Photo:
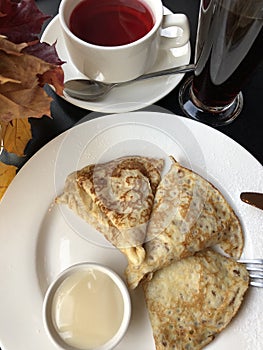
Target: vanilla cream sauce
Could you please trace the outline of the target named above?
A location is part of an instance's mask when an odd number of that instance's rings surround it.
[[[124,307],[123,299],[120,290],[111,278],[103,272],[91,268],[85,271],[78,271],[68,276],[62,283],[57,290],[54,296],[52,306],[52,320],[55,327],[61,338],[68,344],[75,347],[88,349],[99,346],[105,343],[115,335],[119,328],[123,319]]]

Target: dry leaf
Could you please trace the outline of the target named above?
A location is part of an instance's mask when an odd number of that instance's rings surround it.
[[[11,165],[7,165],[1,162],[0,163],[0,201],[3,196],[7,188],[13,179],[15,177],[17,168],[16,167]]]
[[[31,126],[27,118],[23,118],[25,119],[16,119],[11,122],[7,124],[2,124],[2,131],[3,143],[6,150],[11,153],[14,153],[19,156],[23,156],[24,154],[24,150],[28,142],[31,138]]]
[[[0,36],[0,124],[2,125],[4,137],[4,146],[7,151],[14,153],[20,156],[24,154],[24,150],[28,142],[31,138],[31,129],[28,120],[29,117],[40,118],[44,115],[50,116],[50,103],[53,99],[48,96],[42,87],[46,82],[54,85],[58,93],[62,93],[64,76],[61,67],[44,61],[37,57],[21,52],[25,49],[25,44],[15,44]]]
[[[28,42],[37,39],[37,36],[40,32],[43,24],[45,20],[49,18],[50,16],[44,14],[40,11],[36,5],[35,0],[0,0],[0,33],[3,34],[9,38],[9,40],[15,43]]]
[[[59,59],[56,51],[55,44],[51,45],[39,42],[39,37],[44,21],[49,17],[41,12],[38,8],[34,0],[0,0],[0,129],[2,132],[4,147],[7,151],[23,157],[26,145],[31,138],[31,128],[28,118],[31,117],[39,118],[45,115],[50,116],[50,103],[52,100],[42,88],[47,83],[53,85],[56,91],[59,95],[63,95],[64,75],[62,68],[59,66],[64,63]],[[0,199],[16,172],[16,167],[7,165],[0,162]]]
[[[0,72],[1,76],[0,93],[0,121],[4,121],[7,122],[14,119],[31,117],[40,118],[45,114],[50,115],[50,103],[52,99],[49,97],[39,84],[39,77],[43,77],[45,73],[62,68],[46,62],[34,56],[21,53],[21,45],[14,44],[5,39],[0,38]],[[41,80],[41,84],[43,84],[42,79]]]
[[[20,81],[13,79],[5,77],[1,75],[0,76],[0,84],[4,84],[8,82],[19,83],[20,83]]]

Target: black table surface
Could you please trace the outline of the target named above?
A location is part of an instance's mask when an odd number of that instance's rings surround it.
[[[263,100],[263,63],[257,70],[249,83],[243,91],[244,99],[244,107],[241,113],[235,121],[230,125],[218,128],[218,130],[232,138],[247,150],[263,165],[263,139],[262,135],[263,125],[263,110],[260,105]],[[81,119],[89,115],[91,111],[82,109],[71,104],[59,97],[48,88],[48,93],[52,95],[53,99],[51,106],[52,119],[46,117],[31,120],[33,136],[33,139],[30,141],[26,150],[26,157],[22,160],[22,165],[40,148],[53,138],[62,132],[73,126]],[[199,1],[195,0],[163,0],[163,4],[168,8],[174,12],[185,13],[189,18],[191,29],[191,42],[192,54],[191,61],[194,62],[194,49],[198,17]],[[179,106],[178,99],[179,84],[173,91],[156,103],[156,105],[164,108],[178,115],[183,116]],[[36,3],[43,12],[52,16],[50,21],[57,13],[60,0],[37,0]]]

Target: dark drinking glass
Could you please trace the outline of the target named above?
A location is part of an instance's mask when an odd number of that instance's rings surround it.
[[[228,124],[238,116],[242,109],[243,103],[243,99],[241,91],[256,68],[263,60],[263,0],[201,0],[195,54],[195,61],[196,67],[194,76],[187,80],[180,89],[179,100],[182,109],[186,115],[195,119],[211,125],[218,126]]]

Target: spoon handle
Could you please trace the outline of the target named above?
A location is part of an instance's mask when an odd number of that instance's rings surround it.
[[[166,69],[161,71],[153,72],[142,75],[132,81],[146,80],[144,79],[147,79],[162,76],[176,74],[181,73],[185,73],[193,71],[195,69],[195,65],[193,64],[190,64],[186,65],[178,67],[174,67]]]
[[[126,86],[131,83],[152,78],[162,76],[174,74],[179,74],[189,72],[195,69],[195,64],[189,64],[187,65],[179,66],[171,68],[166,69],[162,71],[158,71],[145,74],[140,76],[133,80],[123,82],[115,83],[106,83],[98,81],[85,79],[77,79],[69,80],[65,82],[64,91],[71,97],[86,101],[94,101],[101,98],[109,92],[113,87]]]

